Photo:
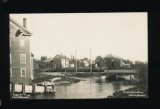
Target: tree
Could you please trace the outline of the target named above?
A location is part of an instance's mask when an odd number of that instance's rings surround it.
[[[95,60],[95,63],[97,63],[97,67],[103,67],[104,65],[104,60],[101,56],[97,56]]]
[[[133,62],[131,60],[127,59],[128,60],[123,59],[124,63],[129,64],[133,64]]]
[[[112,69],[113,67],[113,61],[115,60],[115,56],[111,55],[113,54],[109,54],[105,56],[104,59],[105,66],[109,67],[108,68],[108,69]]]
[[[145,82],[147,85],[148,79],[148,63],[146,63],[139,61],[135,61],[135,68],[138,69],[139,74],[138,75],[138,76],[140,80],[140,82],[144,84]]]
[[[105,56],[104,59],[105,66],[106,66],[110,69],[119,69],[120,67],[120,57],[117,57],[111,54],[109,54]]]
[[[113,62],[112,63],[112,67],[115,69],[120,69],[120,58],[115,58]]]

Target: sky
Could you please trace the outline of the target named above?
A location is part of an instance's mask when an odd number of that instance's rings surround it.
[[[124,59],[128,59],[132,61],[136,61],[136,60],[145,62],[148,61],[148,35],[147,12],[134,12],[128,13],[123,13],[68,13],[32,14],[10,14],[11,17],[21,24],[23,24],[23,18],[27,18],[27,29],[33,33],[31,37],[31,52],[34,54],[35,58],[40,59],[41,56],[45,56],[53,58],[57,54],[62,54],[71,57],[71,55],[76,56],[80,59],[85,57],[90,58],[90,47],[91,49],[91,58],[94,59],[99,55],[103,57],[108,54],[112,54],[116,56],[120,57]]]

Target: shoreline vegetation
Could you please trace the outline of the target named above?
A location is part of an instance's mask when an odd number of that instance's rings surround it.
[[[74,83],[81,82],[79,81],[84,81],[87,79],[85,78],[94,77],[100,77],[101,73],[102,72],[96,73],[98,72],[91,72],[93,73],[87,72],[77,72],[79,73],[71,72],[66,72],[68,73],[64,72],[41,72],[43,73],[38,73],[34,74],[34,78],[35,77],[33,81],[32,79],[32,83],[38,84],[39,83],[44,83],[45,81],[50,82],[51,79],[56,78],[62,78],[54,81],[55,85],[68,85]]]
[[[108,96],[107,98],[148,98],[148,86],[147,86],[143,84],[140,84],[135,87],[127,89],[122,91],[123,90],[117,91],[116,90],[113,94],[113,95]]]

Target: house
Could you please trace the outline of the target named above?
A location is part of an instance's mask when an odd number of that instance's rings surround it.
[[[75,67],[74,62],[70,61],[69,62],[69,67]]]
[[[121,58],[120,63],[120,67],[123,68],[130,68],[130,64],[125,64]]]
[[[80,63],[83,63],[83,67],[89,67],[90,65],[90,60],[89,60],[86,58],[82,59],[80,59]]]
[[[43,61],[47,59],[47,56],[41,56],[41,60],[43,60]]]
[[[31,53],[30,48],[30,38],[32,35],[32,33],[26,28],[26,24],[27,20],[25,17],[23,20],[23,26],[16,21],[12,18],[10,18],[10,51],[10,82],[19,83],[21,83],[30,84],[32,81],[34,73],[33,70],[33,59],[34,55]]]
[[[34,60],[34,67],[35,71],[37,69],[43,69],[44,68],[43,63],[43,61],[41,60]]]
[[[69,67],[75,67],[76,61],[75,57],[72,55],[71,56],[71,57],[69,61]]]
[[[43,61],[44,67],[45,68],[50,69],[48,68],[53,68],[53,59],[52,58],[48,58]]]
[[[62,55],[58,55],[58,53],[53,59],[53,64],[54,68],[58,69],[63,68],[68,68],[69,66],[69,58],[67,56],[60,54]]]

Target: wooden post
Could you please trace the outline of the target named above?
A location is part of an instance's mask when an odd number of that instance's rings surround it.
[[[116,80],[118,80],[118,75],[116,75]]]
[[[16,93],[15,92],[15,83],[12,83],[12,94]]]
[[[22,83],[22,94],[25,94],[25,83]]]
[[[47,91],[47,85],[45,83],[44,88],[44,93],[48,92]]]
[[[131,80],[131,74],[130,76],[130,82]]]
[[[55,86],[53,83],[52,88],[53,92],[55,89],[54,90]]]
[[[35,90],[36,84],[32,84],[32,93],[35,94]]]
[[[36,94],[36,90],[37,84],[35,84],[35,92]]]

